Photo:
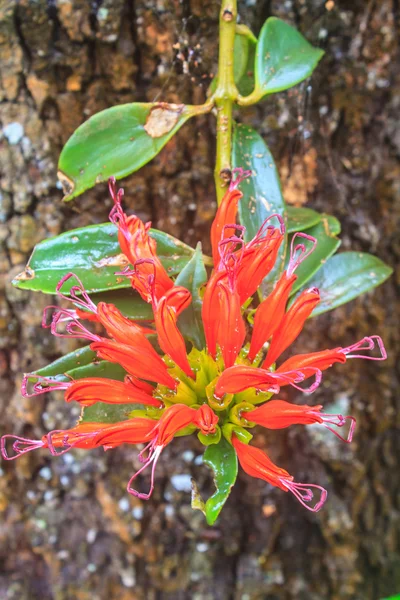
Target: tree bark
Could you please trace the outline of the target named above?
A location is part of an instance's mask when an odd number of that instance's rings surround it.
[[[352,362],[329,370],[313,401],[357,417],[356,437],[350,448],[310,427],[257,435],[257,442],[266,446],[272,459],[295,475],[296,480],[318,482],[330,491],[324,510],[312,516],[286,494],[241,474],[216,526],[208,528],[201,513],[190,510],[190,493],[180,490],[174,475],[194,476],[202,490],[213,492],[212,476],[199,462],[201,447],[196,442],[178,438],[164,453],[158,467],[156,491],[148,503],[126,497],[125,484],[138,460],[133,449],[73,454],[54,460],[39,451],[4,465],[0,485],[0,597],[22,600],[184,599],[251,600],[378,600],[400,591],[398,458],[400,454],[395,366],[399,337],[396,321],[398,272],[379,289],[309,323],[294,348],[300,352],[348,345],[367,334],[382,334],[390,356],[385,363]],[[63,206],[56,178],[57,159],[63,144],[84,119],[113,104],[137,101],[201,102],[216,66],[219,4],[211,1],[123,0],[0,0],[0,243],[0,375],[2,430],[38,438],[51,429],[72,426],[77,415],[57,397],[23,400],[18,389],[23,372],[37,369],[73,347],[66,340],[53,339],[41,327],[41,311],[50,298],[13,289],[11,277],[23,269],[35,242],[68,229],[106,221],[111,204],[104,185]],[[332,213],[342,221],[342,248],[372,252],[397,268],[400,251],[399,237],[400,71],[397,61],[398,0],[328,0],[261,0],[239,4],[241,19],[257,33],[266,17],[276,15],[297,26],[312,43],[326,49],[325,58],[310,81],[237,114],[238,118],[257,127],[268,142],[279,166],[286,202]],[[209,116],[190,121],[150,164],[123,182],[127,209],[192,245],[200,238],[209,251],[208,233],[216,206],[213,186],[214,120]]]

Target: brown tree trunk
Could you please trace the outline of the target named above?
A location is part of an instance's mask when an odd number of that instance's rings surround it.
[[[398,456],[400,452],[394,369],[397,342],[395,281],[398,273],[380,289],[310,323],[295,346],[301,351],[346,345],[371,332],[383,335],[390,356],[385,363],[354,362],[331,369],[314,401],[356,415],[359,424],[351,448],[312,429],[295,428],[267,436],[270,456],[302,481],[317,481],[330,491],[325,509],[311,516],[288,495],[241,475],[216,527],[208,528],[201,514],[190,509],[190,493],[177,489],[191,474],[209,493],[213,488],[209,471],[199,464],[200,445],[180,439],[166,450],[159,465],[155,495],[146,505],[125,496],[125,484],[137,459],[134,450],[119,450],[53,459],[39,452],[4,465],[0,485],[0,597],[22,600],[235,599],[377,600],[400,591]],[[216,64],[218,3],[209,1],[125,0],[0,0],[0,170],[0,265],[1,271],[0,324],[1,418],[3,430],[39,437],[49,429],[72,426],[75,414],[57,398],[22,400],[19,389],[22,373],[42,366],[72,347],[41,330],[41,312],[49,298],[13,289],[9,280],[23,268],[36,241],[71,228],[106,221],[110,205],[105,186],[87,192],[71,204],[63,205],[56,181],[56,164],[61,147],[83,119],[108,106],[133,101],[201,102]],[[240,119],[256,126],[269,143],[278,164],[287,201],[334,213],[343,223],[343,248],[370,251],[396,267],[400,252],[399,238],[400,70],[397,62],[396,30],[399,18],[398,0],[290,0],[286,2],[261,0],[239,4],[240,16],[257,34],[264,19],[274,14],[296,25],[312,43],[323,46],[327,54],[311,81],[241,113]],[[213,185],[214,121],[210,115],[188,123],[153,162],[124,182],[127,207],[157,226],[193,244],[198,238],[206,242],[215,204]],[[176,55],[180,52],[194,57],[187,63]]]

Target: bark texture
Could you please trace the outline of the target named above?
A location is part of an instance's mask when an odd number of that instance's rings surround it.
[[[240,600],[378,600],[400,591],[399,520],[400,509],[398,476],[400,449],[395,371],[399,333],[396,324],[396,288],[399,272],[380,289],[310,323],[296,345],[301,352],[348,344],[371,332],[383,335],[390,358],[384,363],[353,362],[329,371],[314,401],[355,415],[359,421],[355,440],[349,448],[334,439],[300,427],[258,437],[273,459],[303,481],[315,481],[327,487],[330,497],[323,512],[311,516],[288,495],[241,475],[216,527],[208,529],[201,514],[191,510],[187,475],[194,476],[202,489],[212,492],[211,474],[199,464],[200,445],[179,438],[166,450],[159,464],[155,496],[146,504],[126,496],[125,487],[137,459],[133,449],[73,454],[54,460],[40,451],[4,465],[0,483],[0,598],[20,600],[131,600]],[[216,64],[218,3],[207,0],[94,0],[0,0],[0,266],[1,272],[0,321],[1,429],[37,438],[49,429],[71,426],[75,415],[58,398],[23,400],[18,389],[23,372],[38,368],[73,347],[41,330],[41,311],[50,298],[15,290],[9,280],[23,268],[36,241],[71,228],[106,221],[110,205],[104,185],[86,193],[71,204],[63,205],[55,177],[59,150],[77,126],[93,113],[117,103],[161,99],[172,102],[200,103]],[[326,49],[326,56],[311,81],[241,113],[240,119],[256,126],[270,145],[280,169],[287,201],[334,213],[343,224],[343,248],[373,252],[397,268],[400,251],[399,237],[400,73],[397,59],[396,32],[400,16],[398,0],[287,0],[240,1],[240,16],[257,34],[265,18],[274,14],[296,25],[311,42]],[[188,123],[154,161],[124,182],[127,208],[189,243],[206,238],[215,208],[213,185],[214,121],[211,115]],[[176,43],[189,62],[177,57]]]

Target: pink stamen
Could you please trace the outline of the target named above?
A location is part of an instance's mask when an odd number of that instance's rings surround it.
[[[313,484],[306,484],[296,483],[287,479],[280,478],[280,482],[290,491],[291,491],[300,503],[311,512],[317,512],[321,509],[325,502],[328,494],[326,490],[321,486]],[[312,489],[317,489],[320,493],[320,498],[313,506],[309,504],[314,500],[314,494]]]
[[[362,359],[378,361],[385,360],[387,356],[386,350],[384,346],[383,341],[380,336],[375,335],[371,336],[367,336],[362,339],[358,342],[348,347],[342,349],[341,351],[345,354],[347,358],[362,358]],[[375,340],[381,354],[382,355],[378,357],[374,357],[363,354],[349,354],[352,352],[357,351],[361,352],[373,350],[375,347]]]
[[[63,382],[53,379],[39,375],[33,374],[25,374],[21,386],[21,394],[27,398],[36,396],[45,393],[58,390],[66,390],[71,384],[71,382]],[[28,386],[30,383],[32,386],[32,392],[28,392]],[[32,382],[32,379],[36,379],[36,382]]]
[[[248,247],[250,247],[265,240],[268,237],[272,237],[277,229],[278,228],[268,223],[274,218],[278,220],[279,224],[280,232],[282,235],[285,233],[286,229],[284,220],[282,216],[276,213],[269,216],[263,223],[253,239],[249,242]],[[271,234],[269,236],[266,234]]]
[[[63,431],[65,430],[53,430],[46,435],[47,445],[48,443],[48,448],[50,452],[53,456],[59,456],[64,454],[70,450],[74,445],[68,443],[68,434]],[[65,433],[62,441],[63,443],[62,449],[57,450],[55,446],[54,447],[53,436],[58,433]],[[89,434],[81,434],[81,436],[87,435]],[[92,433],[88,435],[93,435]],[[78,435],[75,436],[78,437]]]
[[[0,442],[1,453],[2,457],[6,460],[13,460],[24,454],[36,449],[43,447],[44,444],[42,440],[33,440],[19,436],[15,436],[11,434],[3,435]],[[12,445],[12,449],[15,453],[15,456],[10,456],[7,451],[7,440],[14,440],[14,443]]]
[[[154,489],[154,484],[155,470],[158,460],[163,449],[163,446],[157,446],[151,456],[141,468],[132,476],[127,485],[127,491],[132,495],[141,499],[145,500],[149,499]],[[132,483],[137,477],[140,474],[147,468],[150,463],[152,463],[151,476],[151,480],[150,489],[148,493],[141,493],[131,487]]]
[[[156,304],[156,292],[155,288],[156,280],[156,268],[155,264],[153,260],[148,258],[136,260],[134,264],[134,268],[132,272],[132,276],[137,278],[144,286],[148,295],[151,300],[153,304]],[[145,264],[149,264],[152,266],[153,272],[152,274],[144,274],[139,271],[138,267]]]
[[[244,169],[240,167],[238,168],[234,168],[232,171],[232,176],[231,181],[229,187],[229,191],[236,189],[243,180],[251,176],[253,171],[249,170],[244,170]],[[237,174],[236,178],[232,177]]]
[[[234,289],[237,273],[242,261],[244,252],[244,242],[242,238],[234,235],[228,238],[223,239],[218,243],[218,248],[221,260],[219,264],[220,268],[224,268],[227,274],[230,287],[232,292]]]
[[[42,328],[50,328],[53,320],[56,313],[62,310],[64,315],[62,320],[66,321],[70,321],[72,319],[79,319],[77,312],[75,310],[67,309],[62,309],[58,306],[54,305],[49,305],[45,307],[43,312],[42,323]]]
[[[333,414],[323,414],[315,412],[310,413],[314,415],[320,417],[323,421],[322,425],[323,425],[337,437],[346,443],[351,443],[354,433],[356,425],[356,421],[355,417],[349,416],[344,416],[340,414],[337,415]],[[340,428],[346,425],[349,425],[349,429],[346,437],[342,436],[334,429],[330,425]]]
[[[147,444],[140,452],[138,456],[139,460],[141,463],[145,463],[149,460],[150,460],[153,454],[155,446],[156,446],[156,440],[153,440]],[[143,455],[147,452],[148,452],[147,456]]]
[[[313,237],[305,233],[297,232],[292,238],[289,264],[287,270],[287,274],[291,276],[297,268],[315,249],[317,245],[317,240]],[[312,242],[312,246],[308,250],[304,243],[296,244],[295,246],[295,240],[300,237]]]
[[[50,327],[51,333],[57,337],[68,338],[81,338],[93,341],[100,341],[101,337],[89,331],[81,322],[78,318],[73,317],[71,312],[67,309],[59,309],[53,316]],[[61,324],[64,328],[65,332],[59,331],[58,326]]]
[[[68,300],[73,302],[84,309],[96,314],[97,312],[97,307],[91,300],[81,281],[74,273],[70,272],[61,279],[57,285],[56,290],[57,294],[64,299]],[[65,283],[72,278],[74,278],[78,283],[78,285],[73,285],[68,292],[64,294],[61,290]],[[80,296],[76,295],[80,293]]]
[[[278,380],[285,381],[290,385],[296,389],[305,393],[313,393],[319,386],[322,380],[322,373],[320,369],[313,367],[307,367],[302,370],[289,371],[285,373],[277,373],[276,375]],[[303,388],[295,384],[302,382],[312,376],[315,376],[315,381],[307,388]],[[296,377],[293,381],[293,376],[294,374]],[[270,374],[274,377],[274,372]]]

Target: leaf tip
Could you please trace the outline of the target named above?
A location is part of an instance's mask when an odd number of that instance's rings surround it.
[[[67,201],[72,200],[75,189],[75,182],[62,171],[58,169],[57,176],[62,186],[62,189],[64,194],[63,201]]]
[[[27,265],[23,271],[17,275],[16,275],[12,281],[12,286],[13,284],[16,288],[21,286],[21,282],[29,281],[35,278],[36,275],[34,270],[29,267],[29,265]]]

